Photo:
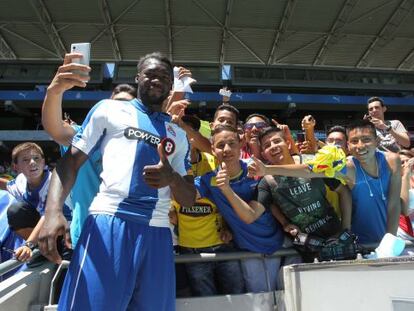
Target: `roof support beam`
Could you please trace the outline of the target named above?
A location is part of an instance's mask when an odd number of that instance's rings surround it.
[[[264,60],[259,57],[255,52],[234,33],[229,29],[227,29],[228,34],[229,34],[241,45],[255,58],[262,64],[265,64]],[[220,26],[224,29],[224,24],[222,23],[210,12],[200,3],[196,0],[192,0],[202,11]]]
[[[318,52],[313,62],[313,65],[321,65],[324,63],[325,57],[326,52],[330,50],[328,49],[333,46],[338,40],[338,36],[341,31],[346,24],[351,13],[353,9],[359,0],[346,0],[334,22],[329,32],[329,35],[325,39]]]
[[[170,0],[165,0],[165,4],[166,24],[166,29],[168,40],[168,55],[170,60],[173,61],[173,38],[172,34],[171,11]]]
[[[45,4],[43,0],[31,0],[31,3],[43,27],[55,50],[58,57],[62,59],[66,53],[65,46],[59,33],[57,30]]]
[[[121,54],[117,37],[115,31],[114,26],[107,1],[108,0],[101,0],[101,5],[103,17],[106,25],[106,27],[109,31],[111,42],[113,52],[115,60],[119,61],[123,59],[122,58]]]
[[[269,65],[275,62],[276,58],[276,54],[275,53],[279,43],[281,37],[285,32],[287,29],[290,19],[291,16],[294,10],[294,8],[296,4],[296,0],[289,0],[286,4],[282,18],[277,30],[275,31],[275,35],[270,53],[267,61],[267,65]]]
[[[112,20],[110,24],[108,24],[94,37],[90,40],[91,44],[97,41],[110,27],[115,25],[119,19],[120,19],[131,9],[142,0],[134,0],[114,19]]]
[[[224,26],[222,29],[222,38],[220,52],[220,64],[223,65],[225,60],[225,46],[227,38],[228,27],[230,19],[230,17],[233,5],[233,0],[227,0],[225,17]]]
[[[17,59],[17,57],[15,53],[9,45],[1,33],[0,34],[0,57],[3,59]]]
[[[316,43],[325,38],[326,38],[327,35],[321,35],[321,36],[307,43],[292,51],[291,51],[285,55],[278,59],[277,60],[278,64],[279,63],[286,58],[296,53],[301,51],[306,48]]]
[[[402,0],[391,16],[382,28],[379,33],[371,43],[357,63],[356,66],[358,68],[364,67],[368,67],[372,61],[379,48],[383,47],[392,39],[394,34],[398,28],[405,19],[410,13],[414,6],[414,0]]]
[[[2,27],[1,29],[26,42],[40,49],[49,54],[55,58],[56,58],[57,54],[53,51],[46,48],[31,40],[9,29],[5,27]]]
[[[413,65],[414,67],[414,60],[411,65],[411,67],[409,63],[410,61],[414,56],[414,47],[400,63],[397,68],[397,69],[402,70],[407,69],[405,70],[410,70]],[[407,66],[409,67],[405,68],[403,68]]]

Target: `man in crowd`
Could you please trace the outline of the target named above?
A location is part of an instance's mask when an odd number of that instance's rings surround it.
[[[103,169],[101,175],[102,181],[99,192],[93,201],[72,259],[59,302],[60,309],[105,310],[175,310],[175,290],[173,250],[168,215],[171,193],[181,205],[192,206],[195,196],[195,190],[191,178],[187,177],[189,147],[184,132],[170,122],[170,117],[165,114],[158,112],[171,89],[173,78],[173,69],[170,61],[159,53],[153,53],[140,58],[136,79],[138,86],[138,98],[131,101],[101,101],[90,111],[82,127],[83,131],[75,137],[70,148],[54,171],[46,207],[45,223],[39,239],[39,246],[42,253],[52,261],[61,262],[56,250],[56,237],[63,234],[68,241],[67,224],[62,217],[61,206],[75,181],[78,169],[95,149],[101,149]],[[82,85],[83,76],[70,71],[65,74]],[[86,70],[81,65],[69,64],[69,70]]]
[[[221,165],[218,169],[195,179],[195,183],[199,197],[206,197],[214,202],[233,233],[233,237],[237,247],[242,250],[265,254],[271,254],[280,248],[283,242],[283,234],[281,229],[275,221],[269,210],[265,209],[262,204],[256,201],[256,189],[257,181],[247,176],[247,164],[239,159],[240,155],[241,143],[236,129],[227,125],[218,125],[214,128],[212,140],[212,151]],[[262,261],[258,259],[252,259],[242,260],[242,268],[247,292],[258,292],[274,290],[276,286],[278,269],[280,264],[280,258],[267,258]],[[268,278],[270,285],[266,282]]]
[[[174,204],[170,213],[170,217],[178,227],[178,242],[180,254],[220,253],[237,251],[231,241],[231,234],[227,228],[225,223],[217,208],[216,204],[209,199],[200,197],[196,201],[194,205],[190,207]],[[186,269],[191,289],[194,296],[211,296],[221,294],[240,294],[244,292],[244,283],[239,260],[227,260],[225,261],[193,262],[185,264]],[[191,158],[192,170],[194,177],[201,176],[216,169],[217,165],[215,157],[209,153],[201,152],[191,145]],[[193,116],[184,116],[184,121],[196,131],[200,129],[200,120]]]
[[[365,119],[351,124],[347,129],[348,139],[348,149],[351,156],[342,172],[337,173],[337,177],[345,179],[352,193],[352,203],[353,207],[351,225],[351,230],[358,236],[361,243],[370,243],[379,242],[386,232],[397,234],[399,216],[401,208],[400,203],[401,179],[401,166],[399,156],[395,153],[377,151],[377,138],[374,125]],[[326,177],[323,173],[313,173],[307,164],[265,166],[259,159],[255,159],[249,168],[251,175],[277,175],[299,177]]]
[[[378,97],[370,97],[367,102],[368,114],[366,118],[373,123],[376,129],[377,135],[380,141],[378,148],[385,151],[398,152],[400,151],[401,147],[408,148],[410,145],[410,140],[407,131],[402,123],[398,120],[385,120],[385,113],[387,109],[382,99]]]
[[[299,233],[311,234],[320,238],[326,239],[334,236],[340,232],[341,226],[339,219],[326,197],[326,188],[323,179],[300,178],[281,176],[266,176],[260,180],[258,187],[258,201],[264,206],[271,209],[273,214],[282,226],[285,232],[289,234],[292,238],[296,237]],[[262,153],[262,157],[270,164],[281,164],[286,165],[295,163],[291,155],[282,131],[278,128],[274,127],[266,128],[259,136]],[[352,199],[348,188],[339,183],[336,189],[339,195],[339,199],[342,215],[342,228],[349,229],[352,209]],[[307,260],[313,260],[313,257],[307,258],[307,254],[303,254]]]

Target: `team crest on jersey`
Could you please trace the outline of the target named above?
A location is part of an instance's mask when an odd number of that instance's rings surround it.
[[[164,151],[166,154],[167,155],[171,155],[175,150],[175,143],[172,139],[168,138],[163,138],[165,139],[162,139],[161,143],[163,147]]]
[[[175,137],[176,137],[176,133],[171,125],[169,124],[167,127],[167,131],[172,135]]]
[[[124,136],[128,139],[133,140],[137,140],[142,141],[156,148],[157,148],[157,145],[161,142],[161,138],[158,136],[146,131],[137,128],[129,127],[124,130]]]

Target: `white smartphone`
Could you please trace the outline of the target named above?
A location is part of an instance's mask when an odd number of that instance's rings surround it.
[[[74,58],[71,62],[89,66],[90,60],[90,43],[72,43],[71,46],[71,53],[79,53],[83,55],[83,57],[81,58]]]
[[[71,46],[71,53],[79,53],[83,55],[83,57],[81,58],[76,58],[72,59],[72,63],[75,63],[89,66],[90,60],[90,43],[72,43]],[[79,74],[83,76],[87,76],[88,75],[83,72],[74,70],[73,72]],[[87,83],[87,80],[83,81]]]

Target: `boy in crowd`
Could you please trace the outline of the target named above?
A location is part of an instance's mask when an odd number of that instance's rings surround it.
[[[242,149],[242,154],[241,158],[246,159],[250,158],[253,155],[257,157],[257,158],[261,158],[259,135],[264,128],[270,126],[270,122],[268,118],[261,114],[255,113],[248,116],[245,121],[244,126],[244,130],[245,134],[246,144],[244,149]]]
[[[180,205],[174,202],[170,216],[178,227],[178,242],[180,254],[220,253],[236,251],[230,240],[231,234],[226,227],[216,205],[210,199],[201,197],[196,200],[194,205],[190,207]],[[194,296],[211,296],[219,294],[240,294],[244,292],[244,283],[239,260],[229,260],[227,261],[217,261],[186,263],[185,265],[191,289]],[[200,152],[191,145],[191,160],[194,177],[203,175],[216,169],[216,161],[213,155]],[[183,117],[187,125],[191,125],[194,130],[198,131],[200,126],[200,120],[192,115]]]
[[[361,243],[372,243],[379,242],[387,231],[395,235],[397,231],[400,211],[401,167],[399,156],[391,152],[381,152],[376,150],[378,142],[374,125],[367,120],[359,120],[349,126],[347,130],[348,138],[348,148],[351,156],[343,170],[335,176],[345,179],[352,193],[352,204],[353,208],[351,222],[351,230],[358,236]],[[313,173],[307,164],[285,165],[274,165],[266,166],[259,159],[255,159],[249,168],[249,173],[253,176],[276,175],[311,178],[316,177],[325,177],[324,173]]]
[[[259,181],[258,190],[258,200],[264,207],[270,207],[273,214],[282,226],[285,232],[289,234],[292,238],[296,237],[299,233],[311,234],[318,237],[327,239],[334,236],[340,232],[341,228],[340,222],[333,208],[326,199],[326,188],[323,179],[315,179],[280,176],[266,176]],[[275,127],[271,127],[264,130],[259,136],[263,159],[270,164],[287,165],[295,163],[289,151],[287,143],[281,130]],[[350,221],[352,205],[350,192],[348,188],[340,184],[336,190],[340,197],[340,203],[342,214],[342,228],[350,228]]]
[[[227,125],[217,125],[213,132],[211,149],[220,164],[218,169],[195,179],[195,183],[199,197],[206,197],[214,202],[233,233],[233,237],[237,247],[242,250],[265,254],[271,254],[280,248],[283,242],[283,234],[281,229],[277,224],[269,211],[265,209],[263,205],[256,201],[256,189],[257,181],[247,176],[247,164],[240,160],[241,143],[236,129]],[[280,258],[265,258],[264,261],[257,259],[242,260],[242,268],[247,291],[252,292],[272,291],[276,288],[277,275],[280,263]],[[270,285],[266,282],[268,278]]]
[[[42,227],[44,222],[45,206],[49,184],[51,177],[51,172],[46,168],[44,153],[40,146],[34,143],[28,142],[17,145],[12,152],[12,162],[15,170],[19,173],[16,179],[9,181],[0,178],[0,188],[7,191],[17,199],[18,203],[11,205],[7,211],[7,215],[10,228],[13,230],[26,241],[24,245],[15,250],[15,255],[18,260],[22,261],[26,261],[31,259],[33,249],[37,247],[37,243],[39,232]],[[68,206],[64,205],[64,215],[69,221],[71,218],[71,212]]]

